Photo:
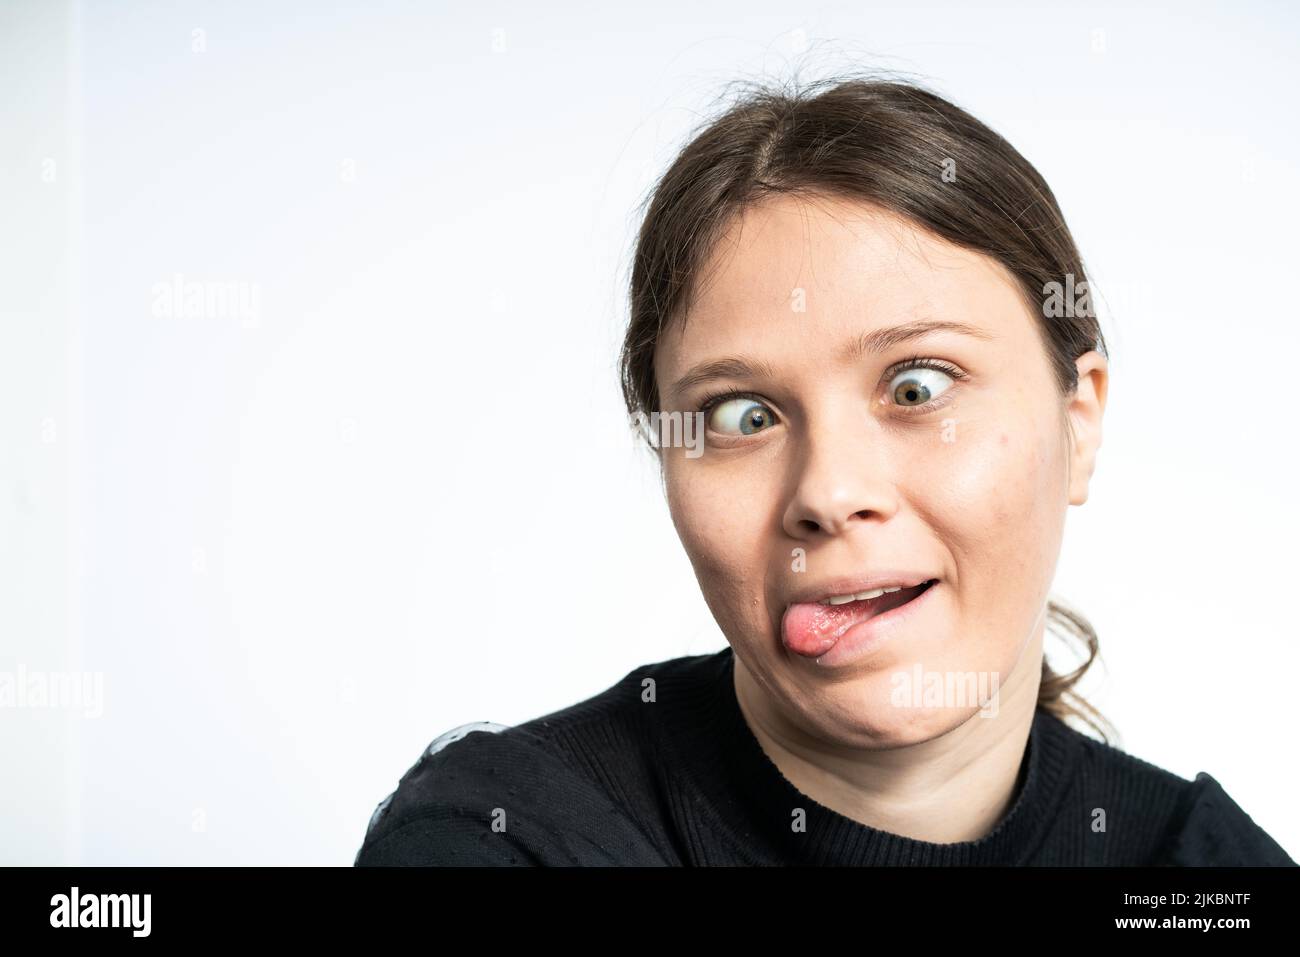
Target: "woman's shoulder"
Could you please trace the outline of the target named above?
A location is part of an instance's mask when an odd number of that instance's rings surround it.
[[[702,655],[640,665],[600,692],[564,708],[514,726],[484,720],[460,725],[435,736],[372,814],[354,864],[534,865],[539,864],[664,864],[665,854],[636,821],[638,796],[653,792],[654,723],[643,719],[647,681],[699,677],[719,656]]]
[[[1285,851],[1224,789],[1216,778],[1202,770],[1186,786],[1182,806],[1157,863],[1175,866],[1297,866],[1295,862]]]
[[[529,731],[485,720],[457,726],[437,736],[402,776],[393,792],[383,799],[371,815],[355,865],[534,865],[543,863],[545,832],[554,832],[567,807],[591,805],[596,797],[586,782]]]
[[[1201,770],[1190,780],[1056,719],[1050,723],[1059,735],[1068,735],[1078,746],[1078,773],[1074,783],[1092,813],[1110,811],[1110,822],[1101,826],[1101,832],[1110,834],[1112,847],[1105,856],[1111,860],[1134,858],[1133,863],[1176,866],[1296,866],[1285,850],[1238,805],[1213,775]],[[1121,850],[1115,847],[1116,842],[1129,845]]]
[[[402,775],[393,791],[380,801],[371,815],[355,863],[415,863],[396,859],[404,856],[394,838],[421,826],[422,820],[428,827],[441,820],[446,828],[464,816],[467,810],[464,798],[472,797],[483,773],[491,767],[484,761],[499,750],[498,741],[513,749],[521,740],[517,733],[503,739],[495,736],[512,730],[508,725],[487,721],[475,721],[456,726],[437,735]],[[484,736],[491,736],[492,748],[480,747]]]

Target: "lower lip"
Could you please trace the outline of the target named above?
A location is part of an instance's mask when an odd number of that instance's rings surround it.
[[[910,602],[852,626],[825,653],[811,660],[820,667],[835,667],[850,664],[876,651],[882,644],[896,636],[900,629],[905,628],[919,614],[923,613],[933,602],[932,596],[941,586],[941,582],[936,582]]]

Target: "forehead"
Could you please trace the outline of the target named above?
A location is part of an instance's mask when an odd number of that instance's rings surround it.
[[[900,216],[869,204],[840,198],[780,196],[749,208],[732,222],[703,265],[698,277],[703,282],[686,323],[674,322],[661,336],[656,348],[656,373],[661,389],[688,365],[718,353],[742,352],[784,359],[837,352],[844,341],[866,332],[918,319],[956,320],[982,327],[1013,345],[1034,333],[1019,286],[1009,272],[992,258],[949,243]]]

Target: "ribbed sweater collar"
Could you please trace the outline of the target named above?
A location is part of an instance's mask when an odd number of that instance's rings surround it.
[[[1013,865],[1025,863],[1034,852],[1061,803],[1077,761],[1078,733],[1043,708],[1036,710],[1021,767],[1021,783],[1010,810],[989,834],[975,841],[941,844],[918,840],[864,825],[816,802],[793,785],[765,753],[744,718],[734,691],[734,654],[729,647],[705,660],[701,681],[679,689],[684,709],[676,714],[674,736],[687,778],[705,797],[715,819],[708,824],[730,840],[740,857],[756,864],[792,864],[862,866],[889,865]],[[793,808],[806,809],[806,832],[795,832],[791,826]]]

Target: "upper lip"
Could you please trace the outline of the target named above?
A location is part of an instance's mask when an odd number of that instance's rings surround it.
[[[799,589],[791,597],[790,604],[818,602],[831,597],[849,595],[877,589],[897,587],[908,588],[917,586],[938,577],[927,573],[900,571],[883,571],[864,576],[852,576],[833,579]]]

